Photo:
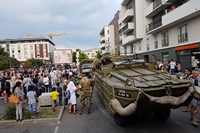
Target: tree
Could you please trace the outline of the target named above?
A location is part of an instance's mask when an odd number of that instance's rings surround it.
[[[87,54],[86,54],[82,52],[81,52],[78,58],[79,63],[80,62],[84,60],[84,59],[88,59],[88,58]]]
[[[4,47],[3,49],[0,45],[0,55],[7,56],[9,56],[7,52],[5,52]]]
[[[0,55],[0,70],[4,70],[7,69],[11,67],[19,67],[20,62],[15,58],[14,58],[7,56]]]
[[[99,58],[101,54],[102,53],[98,50],[97,52],[96,50],[97,58],[98,60]]]
[[[41,65],[45,65],[44,64],[42,59],[38,59],[33,58],[26,60],[31,62],[33,66],[38,67],[43,66]]]
[[[24,63],[24,68],[31,68],[32,66],[32,62],[28,60],[27,59]]]
[[[75,62],[76,64],[77,60],[76,62],[77,59],[76,52],[73,52],[72,54],[73,62]]]
[[[81,50],[80,49],[76,49],[76,52],[80,52]]]

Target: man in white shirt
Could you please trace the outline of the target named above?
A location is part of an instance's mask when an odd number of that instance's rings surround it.
[[[170,68],[170,70],[171,74],[175,74],[175,68],[176,64],[172,58],[169,64]]]

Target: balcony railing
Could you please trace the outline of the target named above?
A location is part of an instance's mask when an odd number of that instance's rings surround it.
[[[146,32],[148,32],[152,30],[161,26],[162,26],[162,18],[160,18],[156,20],[146,26]]]
[[[162,4],[162,0],[154,0],[153,5],[153,9],[154,9],[161,5]]]
[[[119,30],[119,34],[123,33],[124,31],[128,29],[128,23],[127,25],[123,27],[123,28]]]
[[[188,35],[189,34],[186,33],[178,35],[178,42],[180,43],[188,41]]]
[[[169,46],[169,40],[170,39],[166,38],[162,40],[162,47]]]

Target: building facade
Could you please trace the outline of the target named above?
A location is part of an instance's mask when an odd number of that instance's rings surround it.
[[[4,49],[10,56],[15,58],[21,62],[23,62],[27,60],[27,59],[34,58],[41,59],[49,61],[50,59],[50,53],[55,49],[55,45],[50,39],[46,38],[20,38],[18,39],[10,39],[0,40],[0,46],[4,48]]]
[[[117,11],[115,15],[114,16],[114,17],[109,24],[110,25],[114,25],[114,40],[115,42],[114,47],[114,51],[115,55],[120,55],[120,51],[119,40],[119,24],[118,26],[119,14],[121,12]]]
[[[120,45],[120,55],[132,55],[136,53],[141,52],[141,49],[143,42],[142,38],[143,39],[145,35],[144,32],[144,17],[143,19],[144,13],[144,9],[141,7],[144,7],[144,1],[142,0],[124,0],[121,4],[121,10],[119,16],[118,24],[119,24]]]
[[[110,53],[115,54],[115,50],[114,52],[115,46],[115,38],[114,25],[111,25],[107,26],[103,27],[103,28],[100,33],[100,46],[101,54],[103,54]]]
[[[119,23],[120,43],[121,41],[120,50],[120,55],[131,55],[137,53],[142,54],[146,62],[154,62],[159,59],[163,61],[167,64],[170,59],[174,59],[176,61],[180,61],[183,71],[187,66],[188,68],[195,67],[199,67],[200,53],[199,44],[200,46],[200,36],[199,38],[200,30],[200,1],[198,0],[124,0],[121,4],[121,9],[119,17]]]

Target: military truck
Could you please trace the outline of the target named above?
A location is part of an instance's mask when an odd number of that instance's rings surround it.
[[[92,75],[95,75],[96,78],[95,87],[98,91],[104,103],[107,108],[114,116],[116,123],[120,126],[127,124],[127,117],[133,114],[138,114],[140,115],[153,112],[158,120],[167,120],[170,116],[171,109],[175,109],[179,107],[188,105],[192,99],[194,94],[198,97],[200,93],[200,89],[193,86],[193,82],[187,79],[183,80],[176,78],[170,75],[158,72],[154,70],[154,64],[148,64],[143,61],[145,60],[130,60],[124,61],[119,58],[111,58],[112,62],[108,64],[102,65],[101,60],[98,59],[94,60],[92,67]]]

